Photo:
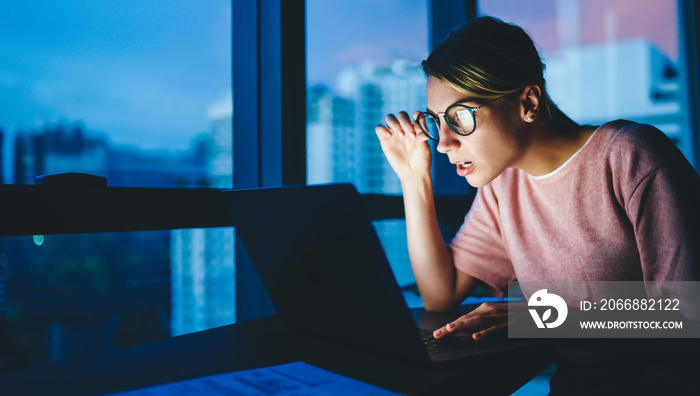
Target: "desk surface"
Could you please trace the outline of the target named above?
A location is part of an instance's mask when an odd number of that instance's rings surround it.
[[[302,360],[322,368],[404,394],[434,394],[438,392],[467,389],[475,395],[509,395],[552,363],[552,356],[547,346],[537,345],[485,355],[459,362],[431,366],[368,355],[355,351],[330,348],[326,345],[314,345],[288,332],[275,315],[200,332],[133,346],[80,358],[0,375],[0,392],[4,395],[62,394],[83,395],[99,394],[138,388],[204,376],[286,363]]]

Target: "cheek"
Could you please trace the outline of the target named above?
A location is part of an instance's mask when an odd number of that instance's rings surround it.
[[[496,165],[508,160],[517,150],[517,145],[514,140],[503,135],[493,134],[487,138],[479,139],[474,146],[475,154],[477,154],[480,160]]]

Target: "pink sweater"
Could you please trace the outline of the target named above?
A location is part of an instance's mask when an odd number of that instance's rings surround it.
[[[484,287],[498,297],[502,297],[510,280],[535,281],[700,280],[700,178],[674,144],[660,131],[650,126],[619,120],[600,126],[582,149],[556,171],[541,178],[535,178],[522,171],[509,168],[493,181],[479,190],[464,223],[449,246],[458,269],[481,280]]]

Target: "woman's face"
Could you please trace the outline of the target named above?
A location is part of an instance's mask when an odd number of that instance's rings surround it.
[[[450,163],[455,164],[458,175],[464,177],[472,187],[481,187],[489,183],[508,167],[518,167],[518,162],[522,158],[526,146],[522,129],[523,122],[520,113],[520,106],[513,103],[515,95],[509,95],[493,102],[474,112],[476,126],[474,132],[467,136],[461,136],[451,130],[441,114],[440,121],[438,151],[448,155]],[[487,100],[472,98],[451,88],[433,77],[429,77],[427,83],[428,111],[434,114],[443,113],[451,104],[460,103],[472,107],[477,107],[487,102]]]

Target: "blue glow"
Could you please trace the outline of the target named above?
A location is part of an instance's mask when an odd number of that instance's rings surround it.
[[[40,247],[41,246],[44,244],[45,239],[43,235],[34,235],[33,237],[33,241],[35,245]]]

